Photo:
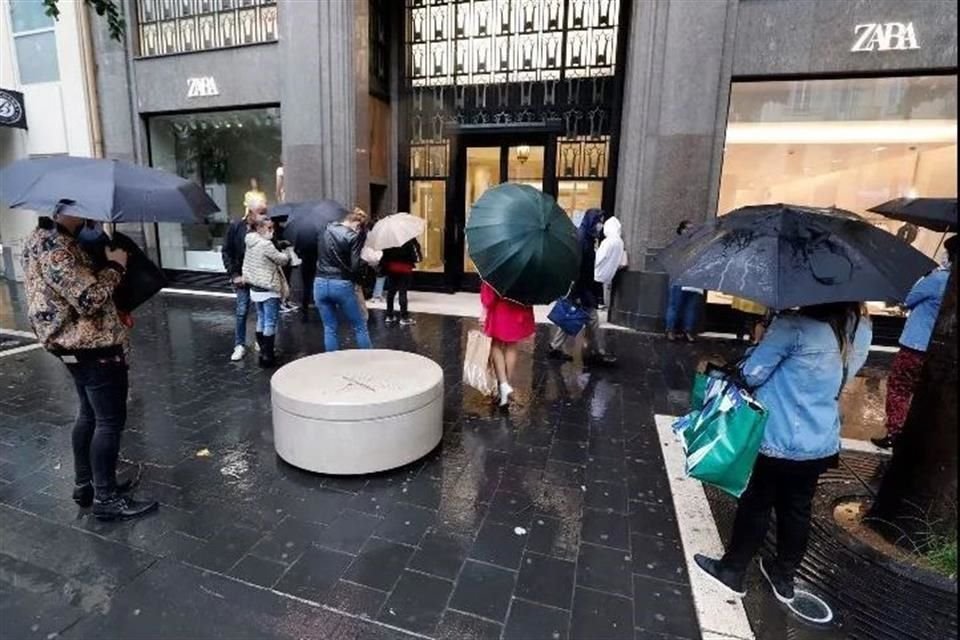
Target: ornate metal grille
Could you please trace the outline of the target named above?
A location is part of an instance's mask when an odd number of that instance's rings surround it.
[[[276,0],[137,0],[137,12],[140,55],[145,57],[183,53],[273,41],[277,40],[277,9]]]
[[[390,92],[389,29],[389,15],[388,0],[369,0],[369,24],[368,29],[369,51],[369,82],[371,92],[381,96],[388,97]]]

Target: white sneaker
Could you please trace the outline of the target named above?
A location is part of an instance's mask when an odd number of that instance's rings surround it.
[[[237,345],[234,349],[231,356],[230,360],[235,362],[242,360],[245,355],[246,350],[244,345]]]
[[[507,383],[500,383],[500,396],[499,407],[508,407],[510,400],[510,396],[514,391],[512,387]]]

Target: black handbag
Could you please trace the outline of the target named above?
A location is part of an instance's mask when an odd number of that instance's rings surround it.
[[[91,257],[97,270],[107,263],[105,252],[107,246],[121,249],[127,253],[128,257],[125,274],[114,292],[114,301],[118,310],[129,313],[151,298],[169,283],[161,270],[130,237],[115,231],[112,240],[105,234],[101,234],[95,239],[80,239],[81,245]]]

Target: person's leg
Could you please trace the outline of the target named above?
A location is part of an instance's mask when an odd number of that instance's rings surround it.
[[[401,319],[405,320],[409,320],[408,292],[412,281],[412,274],[407,273],[400,276],[398,280],[398,293]]]
[[[682,300],[683,290],[678,286],[673,285],[669,287],[665,318],[665,324],[666,332],[671,336],[675,334],[679,327],[679,311]]]
[[[338,320],[336,304],[330,292],[331,280],[319,278],[315,280],[314,297],[324,330],[325,352],[333,352],[339,350],[338,329]]]
[[[681,291],[681,298],[682,318],[683,332],[689,337],[695,336],[699,317],[702,296],[700,293],[688,291]]]
[[[508,380],[505,355],[502,343],[493,339],[491,347],[490,357],[498,383],[502,384],[507,383]]]
[[[778,480],[776,474],[771,472],[761,456],[757,461],[748,487],[739,500],[730,541],[721,563],[724,567],[742,575],[760,548],[769,528],[771,512],[776,500],[777,492],[776,484]]]
[[[376,277],[374,289],[372,297],[376,300],[382,301],[384,298],[384,293],[386,285],[387,280],[386,276],[381,275]]]
[[[331,282],[331,290],[348,322],[353,328],[358,349],[368,349],[372,347],[369,335],[366,318],[360,308],[354,285],[348,281]]]
[[[268,367],[275,365],[275,342],[281,303],[280,298],[272,298],[261,303],[262,307],[263,323],[263,349],[261,355],[261,364]]]
[[[774,566],[779,575],[787,581],[792,582],[806,552],[811,522],[812,503],[816,492],[819,473],[806,473],[804,474],[791,474],[777,483],[777,493],[775,506],[777,527],[777,558]]]
[[[589,309],[589,318],[585,328],[584,356],[588,358],[591,357],[599,357],[606,354],[605,338],[600,327],[600,317],[597,309]]]
[[[505,373],[508,384],[514,379],[514,374],[518,357],[518,349],[516,343],[506,343],[504,346],[504,357]]]
[[[127,417],[128,380],[127,365],[122,362],[115,363],[96,363],[97,368],[85,390],[95,417],[95,426],[90,448],[90,454],[95,495],[95,499],[102,502],[115,498],[117,493],[116,469],[121,436]]]
[[[264,302],[256,302],[254,304],[256,315],[256,331],[258,339],[262,339],[265,329],[265,317]]]
[[[899,436],[907,419],[914,392],[919,381],[925,354],[901,346],[893,361],[887,382],[886,417],[888,436],[892,439]]]
[[[550,343],[550,348],[551,352],[562,352],[564,348],[567,338],[567,334],[559,327],[553,327]]]
[[[392,275],[387,277],[386,289],[387,293],[386,304],[386,317],[389,322],[395,319],[395,303],[397,292],[396,281],[396,277]]]
[[[235,303],[235,346],[245,346],[246,340],[246,323],[250,302],[249,288],[245,287],[235,287],[236,296]]]
[[[301,272],[302,292],[302,298],[303,310],[305,311],[313,301],[312,293],[314,285],[314,281],[316,273],[316,256],[307,255],[302,257],[303,262],[300,267]]]
[[[85,387],[85,377],[84,364],[67,366],[73,378],[79,401],[79,407],[72,433],[72,446],[74,458],[75,483],[77,487],[91,485],[93,480],[93,474],[90,457],[91,444],[95,429],[95,417],[94,410],[88,399]]]
[[[368,322],[369,318],[369,311],[367,307],[365,297],[361,285],[357,284],[353,285],[354,294],[354,298],[356,302],[356,307],[364,324]]]

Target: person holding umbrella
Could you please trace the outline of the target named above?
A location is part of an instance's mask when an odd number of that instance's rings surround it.
[[[408,291],[412,281],[413,270],[422,258],[422,251],[417,238],[425,231],[426,223],[422,218],[403,212],[387,216],[378,221],[368,235],[366,244],[370,249],[384,251],[379,265],[387,278],[385,285],[387,293],[387,311],[385,321],[388,325],[398,321],[394,313],[394,301],[399,296],[400,302],[400,324],[406,325],[415,323],[408,313]]]
[[[72,436],[75,478],[74,501],[83,508],[92,506],[95,517],[104,520],[138,517],[156,509],[157,501],[133,499],[129,494],[131,483],[118,483],[116,471],[121,435],[126,419],[128,380],[127,356],[129,349],[128,329],[121,320],[113,300],[113,294],[125,273],[127,255],[124,251],[107,247],[105,251],[107,262],[101,270],[95,271],[90,257],[80,246],[77,237],[87,222],[82,218],[67,214],[61,206],[52,218],[43,218],[24,246],[23,259],[28,312],[31,324],[44,347],[64,363],[73,379],[80,405]]]
[[[944,243],[947,254],[947,264],[940,266],[919,280],[913,287],[904,302],[909,314],[899,340],[900,348],[893,360],[887,382],[886,413],[887,434],[883,437],[870,439],[877,447],[888,449],[893,447],[906,421],[914,393],[919,382],[927,350],[947,287],[951,266],[956,261],[958,244],[957,236],[953,236]]]
[[[745,595],[745,577],[748,566],[761,547],[768,529],[771,511],[777,511],[777,557],[760,559],[760,569],[777,599],[787,604],[794,599],[794,577],[804,556],[810,529],[812,504],[820,474],[838,465],[841,427],[839,404],[841,390],[866,362],[872,337],[872,325],[859,303],[832,303],[803,307],[796,312],[778,314],[758,345],[738,368],[742,379],[769,413],[762,442],[748,487],[739,500],[730,542],[722,559],[695,554],[696,565],[715,581],[739,597]]]
[[[517,360],[517,345],[535,333],[535,321],[533,308],[505,298],[486,282],[481,282],[481,302],[483,309],[481,320],[485,334],[492,339],[491,350],[491,359],[499,386],[499,407],[504,408],[509,407],[510,397],[514,391],[511,383]]]

